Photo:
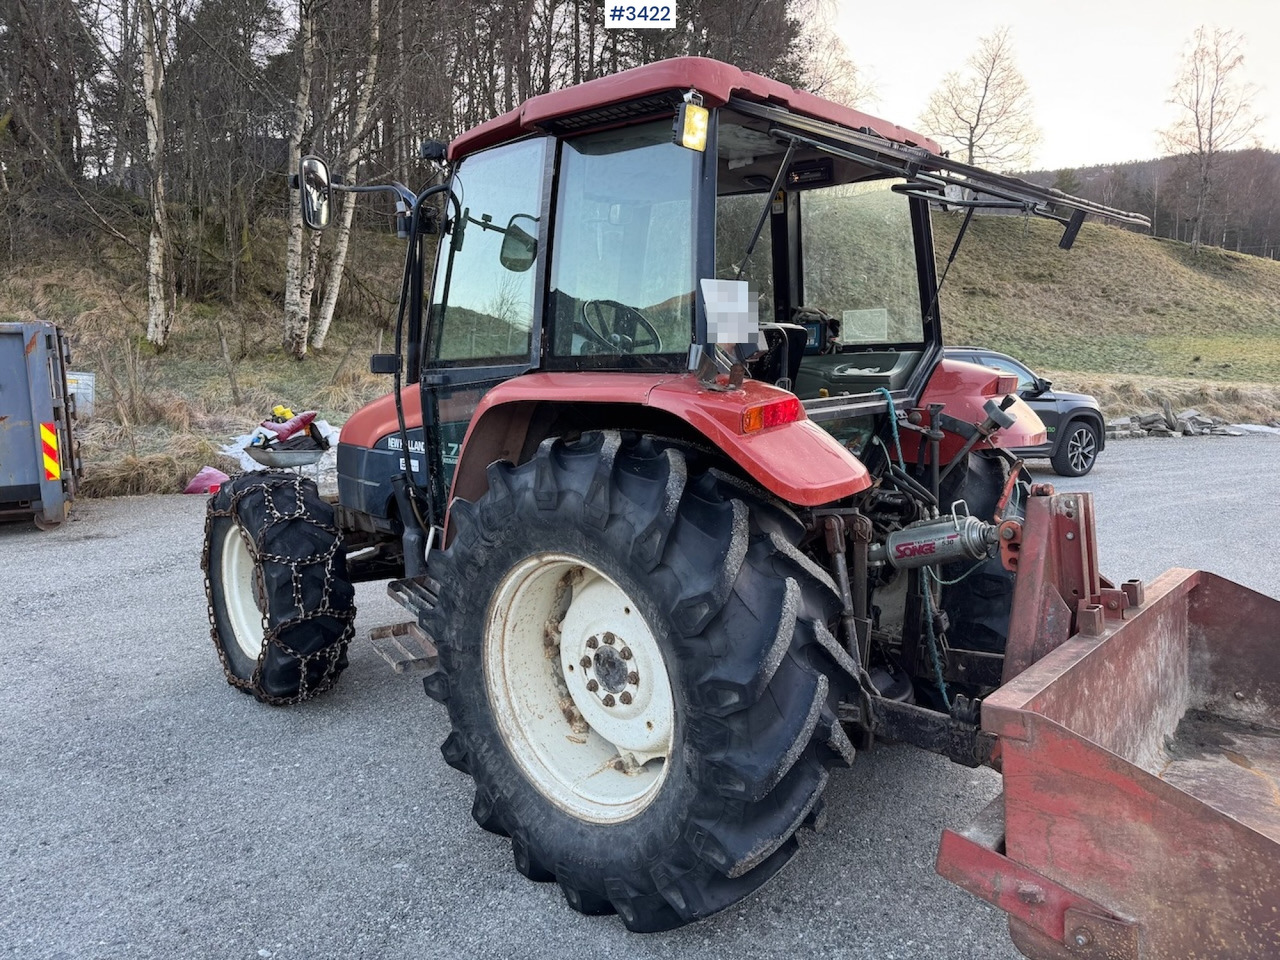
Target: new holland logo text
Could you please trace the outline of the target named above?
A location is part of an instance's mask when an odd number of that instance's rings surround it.
[[[418,453],[420,454],[425,452],[424,442],[421,440],[409,440],[409,449],[411,453]],[[391,450],[399,450],[403,449],[402,441],[399,437],[394,435],[387,438],[388,448]]]

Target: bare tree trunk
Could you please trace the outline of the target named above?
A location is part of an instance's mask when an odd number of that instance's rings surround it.
[[[285,282],[284,345],[296,359],[303,359],[306,355],[309,329],[311,289],[314,283],[314,267],[308,270],[304,258],[304,233],[299,196],[291,192]],[[313,0],[299,0],[299,35],[301,39],[301,64],[289,145],[289,173],[297,171],[301,153],[301,143],[307,124],[315,41]],[[305,282],[307,273],[311,273],[311,286]],[[314,259],[316,245],[312,244],[311,258]]]
[[[377,73],[381,40],[379,0],[369,0],[370,16],[369,45],[367,66],[359,85],[357,100],[343,157],[343,172],[355,171],[360,157],[361,145],[365,139],[371,101]],[[354,196],[349,196],[343,206],[341,221],[338,228],[332,265],[319,315],[316,321],[312,344],[317,349],[323,348],[336,306],[344,271],[351,229],[356,205]]]
[[[166,346],[173,319],[168,296],[167,247],[168,224],[165,206],[163,93],[165,78],[164,60],[167,44],[167,11],[162,7],[157,11],[150,0],[141,0],[140,11],[144,31],[143,56],[143,76],[150,175],[151,226],[147,258],[148,296],[148,319],[147,340],[162,350]]]
[[[110,181],[115,187],[123,187],[130,149],[128,132],[132,115],[135,86],[130,75],[134,57],[138,4],[129,5],[128,0],[121,0],[120,13],[121,40],[115,70],[118,92],[118,109],[116,115],[116,142],[112,157]]]
[[[301,302],[308,305],[308,321],[309,319],[309,308],[317,281],[319,270],[319,252],[322,235],[318,232],[312,232],[304,236],[304,249],[302,253],[301,277],[299,283],[299,298]],[[304,355],[306,344],[304,343]]]
[[[1193,255],[1198,255],[1203,244],[1203,222],[1208,208],[1208,199],[1212,184],[1208,162],[1208,158],[1202,160],[1200,177],[1197,186],[1196,208],[1193,231],[1191,241],[1191,251]]]

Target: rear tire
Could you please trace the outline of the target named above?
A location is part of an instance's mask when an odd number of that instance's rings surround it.
[[[570,907],[587,914],[617,912],[631,931],[661,931],[710,915],[747,896],[776,873],[797,849],[795,830],[817,815],[829,765],[849,763],[854,752],[837,719],[836,705],[852,684],[852,663],[827,630],[840,605],[832,580],[793,546],[801,530],[795,520],[713,469],[692,474],[681,452],[654,439],[595,432],[576,441],[546,440],[530,463],[490,465],[488,490],[476,504],[455,500],[450,513],[452,544],[432,559],[427,586],[437,602],[420,620],[440,651],[440,672],[426,680],[427,693],[447,705],[453,729],[441,749],[446,761],[476,780],[473,816],[483,828],[511,838],[515,866],[528,879],[558,882]]]
[[[1083,420],[1074,420],[1068,424],[1057,451],[1051,459],[1052,466],[1059,475],[1071,477],[1079,477],[1088,474],[1096,463],[1099,441],[1098,429],[1090,422]]]
[[[943,587],[942,605],[950,623],[947,639],[952,647],[991,653],[1003,653],[1007,644],[1015,576],[1005,569],[998,553],[981,561],[964,560],[941,567],[938,572],[944,581],[959,581]],[[984,521],[991,521],[1008,475],[1005,462],[995,456],[970,454],[967,464],[947,478],[948,482],[942,493],[943,507],[948,509],[955,500],[964,500],[970,514]]]
[[[314,482],[291,473],[251,472],[227,482],[208,502],[203,560],[212,637],[229,684],[265,702],[277,705],[299,703],[332,687],[347,664],[347,648],[354,630],[355,604],[333,508],[319,496]]]

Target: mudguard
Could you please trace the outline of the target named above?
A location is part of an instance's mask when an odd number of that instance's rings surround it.
[[[988,399],[1003,399],[1004,395],[999,389],[1001,374],[991,368],[952,359],[943,359],[938,363],[929,380],[918,405],[926,411],[931,404],[944,404],[946,415],[970,423],[980,423],[988,417],[982,408]],[[1016,398],[1006,412],[1016,417],[1013,425],[998,431],[987,440],[976,445],[975,449],[994,447],[1009,449],[1035,446],[1046,442],[1047,435],[1045,427],[1038,415],[1020,398]],[[956,456],[966,439],[947,431],[940,445],[940,461],[947,464]],[[904,444],[904,459],[914,462],[916,444]],[[927,412],[923,422],[928,423]]]
[[[453,495],[475,500],[485,487],[484,470],[493,460],[516,457],[525,442],[534,404],[565,403],[561,398],[572,397],[575,405],[602,404],[647,409],[673,417],[694,429],[764,488],[786,502],[801,506],[815,506],[835,501],[866,489],[871,483],[867,469],[839,441],[810,421],[798,404],[794,420],[747,433],[742,430],[743,411],[761,404],[794,400],[794,395],[770,385],[748,380],[738,390],[712,391],[699,384],[694,374],[576,373],[531,373],[502,383],[487,393],[477,408],[465,439],[454,481]],[[660,428],[662,417],[653,416],[655,431]]]

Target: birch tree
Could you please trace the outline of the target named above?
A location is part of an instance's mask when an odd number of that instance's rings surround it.
[[[165,121],[163,100],[165,88],[165,62],[168,44],[168,9],[162,5],[158,7],[150,0],[140,0],[139,9],[143,33],[143,79],[149,173],[150,229],[147,257],[148,323],[146,339],[160,349],[166,348],[173,320],[169,297],[170,293],[165,178]]]
[[[1219,154],[1241,144],[1252,137],[1260,118],[1253,112],[1252,103],[1256,91],[1241,75],[1244,59],[1241,37],[1233,31],[1202,26],[1197,29],[1183,58],[1170,102],[1178,108],[1178,118],[1161,134],[1167,149],[1174,153],[1192,157],[1195,165],[1195,205],[1190,242],[1193,254],[1198,254],[1202,244],[1203,230]]]
[[[290,197],[284,301],[284,346],[296,359],[303,359],[307,353],[314,272],[314,244],[304,244],[304,230],[299,192],[290,191]],[[289,173],[297,171],[301,156],[301,143],[308,124],[311,84],[316,42],[314,17],[316,0],[299,0],[300,69],[294,104],[288,151]],[[312,278],[312,283],[307,282],[309,273]]]
[[[970,57],[964,70],[948,74],[932,94],[919,120],[922,132],[959,152],[965,162],[1000,169],[1015,169],[1027,166],[1040,139],[1040,132],[1033,120],[1033,105],[1028,86],[1017,65],[1009,28],[1002,27],[980,41],[978,50]]]
[[[380,0],[369,0],[370,22],[366,68],[359,82],[357,95],[341,160],[343,173],[357,169],[363,143],[366,137],[371,104],[378,68],[380,43]],[[336,236],[334,252],[324,298],[316,321],[312,344],[317,349],[323,349],[336,307],[343,275],[356,204],[354,195],[349,195],[343,205]]]

